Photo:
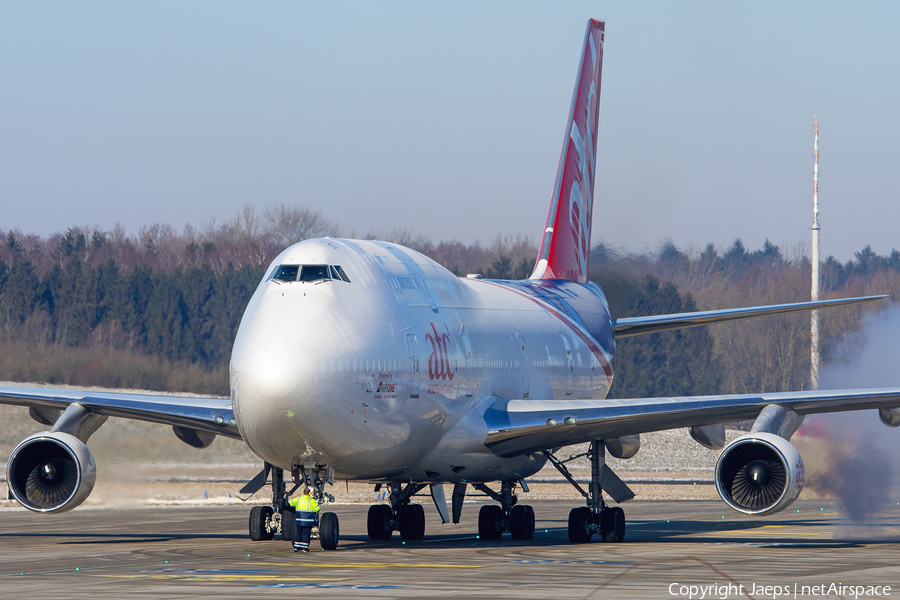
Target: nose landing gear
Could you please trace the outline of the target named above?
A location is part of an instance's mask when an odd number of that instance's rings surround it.
[[[254,541],[269,540],[274,538],[275,534],[280,532],[282,539],[293,542],[295,535],[295,512],[288,504],[289,497],[303,484],[309,487],[318,503],[323,504],[334,501],[334,497],[326,493],[324,487],[326,483],[333,483],[333,469],[324,465],[317,465],[308,471],[301,465],[294,465],[292,471],[293,488],[287,491],[283,470],[266,463],[262,472],[241,489],[240,493],[252,495],[267,484],[271,472],[272,506],[256,506],[251,509],[249,520],[249,538]],[[323,550],[335,550],[339,541],[339,526],[337,514],[330,512],[322,512],[319,518],[318,537]]]

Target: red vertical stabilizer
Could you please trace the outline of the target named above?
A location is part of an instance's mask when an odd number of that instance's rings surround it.
[[[564,279],[583,283],[587,281],[591,236],[591,224],[596,155],[597,132],[604,37],[604,22],[589,20],[582,52],[582,59],[577,78],[550,208],[538,258],[531,279]]]

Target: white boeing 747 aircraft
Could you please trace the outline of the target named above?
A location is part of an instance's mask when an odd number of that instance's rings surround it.
[[[517,501],[517,488],[527,491],[526,479],[550,462],[586,497],[585,505],[571,510],[567,529],[571,542],[588,542],[595,534],[607,542],[623,541],[626,517],[618,505],[634,495],[605,463],[605,454],[628,459],[638,451],[640,433],[685,427],[700,444],[722,450],[714,473],[718,491],[729,507],[747,514],[767,514],[789,507],[804,486],[804,462],[789,441],[806,414],[876,408],[887,425],[900,426],[900,389],[822,391],[763,394],[605,400],[614,376],[615,339],[713,323],[878,300],[872,297],[644,317],[611,319],[602,289],[587,280],[591,232],[604,25],[591,19],[587,28],[552,200],[533,274],[522,282],[457,277],[424,255],[390,242],[312,238],[289,247],[274,260],[246,308],[234,345],[230,367],[231,398],[212,399],[15,387],[0,388],[0,403],[28,406],[34,419],[51,428],[21,441],[8,458],[7,479],[12,497],[29,510],[50,513],[74,509],[90,495],[97,469],[85,443],[109,416],[170,424],[178,438],[194,447],[205,448],[219,435],[243,440],[265,462],[262,472],[241,490],[249,495],[270,484],[273,504],[250,510],[249,534],[255,540],[294,535],[285,500],[292,486],[308,484],[322,502],[331,499],[326,486],[338,479],[370,482],[389,491],[389,502],[370,507],[367,525],[371,539],[387,539],[397,530],[403,539],[420,539],[424,533],[425,511],[412,497],[428,487],[442,521],[458,522],[468,485],[496,500],[480,509],[478,528],[482,539],[499,539],[507,530],[517,541],[534,536],[534,509]],[[591,484],[582,490],[555,452],[561,447],[590,441]],[[319,536],[324,549],[336,548],[340,536],[336,514],[322,511]],[[752,432],[725,445],[724,422],[755,419]],[[443,492],[446,484],[453,486],[450,507]]]

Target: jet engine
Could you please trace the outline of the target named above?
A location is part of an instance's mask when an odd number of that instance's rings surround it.
[[[71,434],[60,432],[32,434],[16,447],[11,454],[7,466],[7,479],[10,490],[17,501],[30,510],[47,513],[67,511],[80,505],[91,493],[96,479],[96,467],[93,457],[84,443]]]
[[[724,448],[718,459],[715,471],[715,479],[718,492],[725,502],[734,509],[742,513],[757,515],[778,512],[789,506],[799,495],[804,485],[804,467],[802,459],[794,446],[780,436],[770,433],[752,433],[734,440]]]

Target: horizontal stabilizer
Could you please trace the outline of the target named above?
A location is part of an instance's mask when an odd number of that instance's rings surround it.
[[[620,318],[613,321],[615,337],[621,338],[662,332],[717,323],[784,314],[878,301],[891,298],[886,295],[875,296],[761,306],[661,315]]]

